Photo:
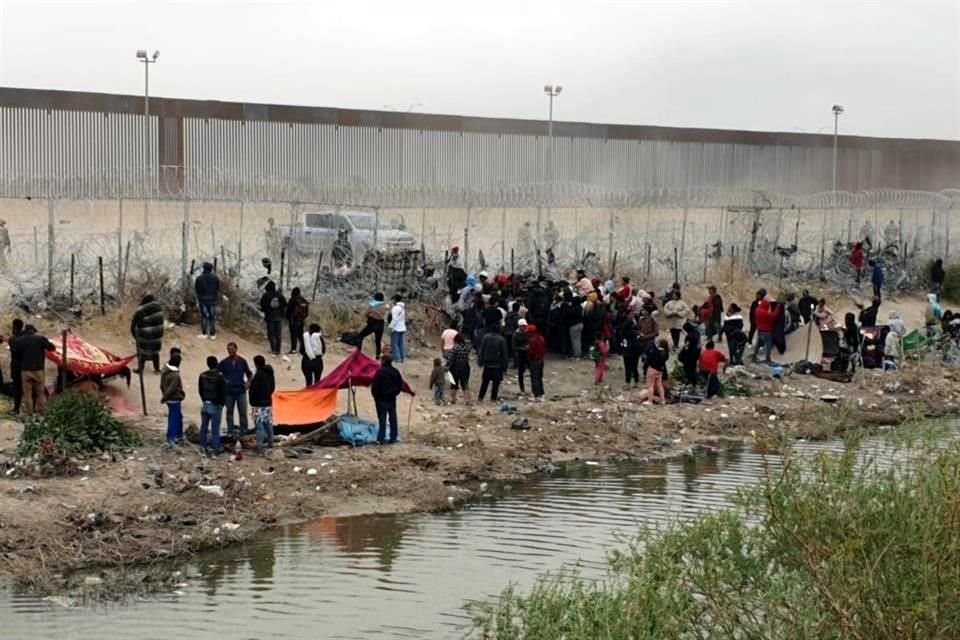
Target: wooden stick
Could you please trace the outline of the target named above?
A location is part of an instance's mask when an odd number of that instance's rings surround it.
[[[66,389],[67,357],[67,330],[63,329],[61,333],[62,341],[62,360],[59,373],[60,375],[60,391],[62,392]]]
[[[277,447],[290,447],[304,444],[316,438],[317,436],[339,424],[342,419],[342,415],[333,420],[333,421],[326,423],[322,426],[305,434],[299,434],[294,438],[281,442]]]
[[[318,258],[315,278],[312,298],[311,299],[312,301],[316,301],[321,273],[321,269],[324,256],[324,252],[321,251]]]
[[[101,315],[105,315],[105,302],[104,283],[103,264],[103,260],[102,256],[98,256],[99,279],[100,291],[100,301]]]
[[[75,301],[75,286],[74,288],[75,280],[75,254],[71,252],[70,273],[70,305],[74,307]]]

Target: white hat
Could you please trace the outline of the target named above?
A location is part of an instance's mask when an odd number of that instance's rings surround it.
[[[481,271],[478,273],[478,277],[483,278],[488,278],[489,276],[488,272],[486,271]]]
[[[523,327],[528,325],[528,323],[526,319],[521,318],[521,319],[518,320],[518,325],[519,327]]]

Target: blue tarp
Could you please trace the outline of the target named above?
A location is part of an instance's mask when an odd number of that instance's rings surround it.
[[[355,446],[374,443],[377,441],[378,429],[378,425],[374,423],[354,415],[345,415],[340,418],[339,429],[339,434],[342,440],[347,443]]]

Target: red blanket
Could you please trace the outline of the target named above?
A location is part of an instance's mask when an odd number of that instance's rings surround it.
[[[68,371],[78,375],[98,375],[109,376],[117,374],[125,368],[136,356],[119,357],[105,350],[85,342],[74,334],[67,334],[67,361],[65,367]],[[54,363],[59,367],[62,366],[62,345],[59,341],[53,340],[57,346],[56,351],[46,353],[47,359]]]

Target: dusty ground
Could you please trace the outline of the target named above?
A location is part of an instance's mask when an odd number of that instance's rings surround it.
[[[426,385],[439,340],[410,332],[412,357],[400,368],[419,396],[400,400],[401,443],[390,447],[316,448],[298,458],[287,458],[277,449],[268,458],[251,455],[236,463],[225,456],[207,460],[189,445],[171,453],[163,449],[164,411],[159,403],[159,377],[146,374],[149,418],[139,417],[139,389],[114,382],[111,387],[118,413],[145,437],[144,446],[128,455],[82,459],[77,475],[53,478],[21,477],[16,473],[0,477],[0,571],[42,589],[62,588],[61,574],[82,566],[119,566],[152,562],[239,540],[276,524],[327,515],[447,509],[474,493],[481,481],[522,477],[551,462],[624,456],[675,455],[695,444],[726,438],[754,438],[760,446],[776,447],[781,437],[828,437],[853,426],[896,423],[917,416],[954,414],[960,406],[954,373],[918,364],[897,373],[867,372],[850,384],[835,384],[807,376],[790,376],[782,384],[767,380],[748,381],[753,397],[725,398],[703,405],[646,406],[637,401],[637,392],[622,388],[622,364],[614,358],[605,386],[594,387],[591,362],[554,359],[546,364],[547,403],[535,404],[518,399],[515,378],[508,378],[501,396],[519,409],[515,417],[501,412],[495,403],[435,407]],[[264,340],[254,343],[224,331],[215,342],[199,340],[192,326],[167,330],[165,349],[178,344],[184,351],[183,377],[188,397],[183,409],[188,423],[199,417],[196,379],[208,354],[223,355],[227,341],[234,340],[247,358],[263,351]],[[131,352],[125,315],[90,320],[74,330],[83,337],[118,353]],[[13,455],[22,426],[17,421],[0,421],[0,462]],[[302,385],[298,361],[275,361],[279,388],[297,388]],[[917,298],[895,303],[913,328],[924,311]],[[343,345],[331,342],[326,364],[328,372],[347,352]],[[358,393],[360,415],[375,416],[368,392]],[[513,431],[509,425],[517,416],[529,419],[530,432]],[[829,393],[842,397],[838,404],[826,405],[819,397]],[[222,498],[198,488],[215,484],[224,490]],[[58,326],[41,319],[33,320],[52,335]],[[833,306],[844,311],[850,301],[842,300]],[[702,292],[689,291],[690,300],[698,301]]]

